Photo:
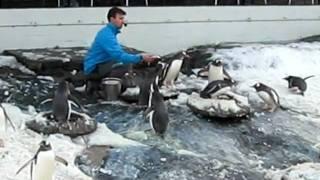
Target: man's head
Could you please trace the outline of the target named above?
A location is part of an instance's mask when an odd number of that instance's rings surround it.
[[[117,7],[112,7],[108,12],[107,17],[109,22],[113,24],[120,29],[125,23],[125,18],[126,12],[123,10]]]

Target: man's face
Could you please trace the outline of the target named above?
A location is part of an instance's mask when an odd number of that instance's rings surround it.
[[[120,29],[122,28],[125,22],[125,15],[120,14],[116,14],[116,15],[117,16],[113,17],[110,18],[110,22],[114,24],[114,25]]]

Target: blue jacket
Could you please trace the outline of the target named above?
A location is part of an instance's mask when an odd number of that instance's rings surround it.
[[[91,73],[96,67],[97,64],[102,63],[103,63],[114,60],[120,63],[126,64],[131,63],[138,63],[142,60],[142,56],[140,55],[129,54],[124,51],[121,46],[118,42],[116,35],[120,32],[118,28],[114,25],[111,23],[109,23],[98,32],[92,45],[90,49],[89,49],[84,61],[84,73],[87,75]]]

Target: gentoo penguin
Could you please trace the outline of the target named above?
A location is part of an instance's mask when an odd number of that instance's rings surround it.
[[[312,76],[309,76],[305,78],[303,78],[295,76],[288,76],[284,78],[284,79],[288,81],[288,88],[292,91],[297,92],[297,93],[302,95],[303,97],[304,95],[304,93],[307,89],[307,85],[305,80],[306,80],[310,78],[315,76],[314,75],[310,75]]]
[[[148,107],[144,113],[145,117],[149,120],[151,127],[155,132],[155,133],[160,135],[162,138],[168,126],[169,120],[168,112],[162,95],[159,91],[158,85],[158,81],[159,77],[157,76],[155,80],[150,86],[150,91],[149,98]]]
[[[41,141],[40,146],[35,155],[20,168],[15,174],[19,174],[27,165],[31,163],[30,168],[30,172],[31,180],[52,180],[53,178],[54,173],[55,169],[55,161],[57,161],[67,166],[68,165],[67,161],[60,157],[56,156],[53,150],[52,149],[51,144],[45,141]]]
[[[150,86],[155,80],[157,78],[157,84],[159,81],[159,75],[161,74],[163,65],[159,63],[155,67],[151,68],[150,67],[150,71],[144,71],[147,73],[142,76],[138,76],[140,77],[135,79],[138,81],[139,89],[138,104],[141,105],[146,106],[148,105],[150,90]]]
[[[53,101],[53,107],[52,105],[53,111],[53,115],[55,120],[60,123],[68,122],[70,120],[71,114],[71,106],[73,105],[78,107],[82,109],[81,110],[85,112],[86,110],[80,104],[78,99],[71,95],[68,81],[62,80],[58,85],[58,87],[56,91],[55,92],[53,99],[48,99],[42,102],[41,103],[41,104],[45,103],[49,101]]]
[[[252,86],[257,92],[261,99],[265,102],[265,106],[264,109],[266,109],[270,112],[274,112],[279,106],[280,108],[280,101],[279,96],[276,91],[272,88],[262,83],[256,83],[256,84]]]
[[[209,62],[208,67],[209,65],[208,72],[208,78],[209,82],[216,80],[228,80],[232,81],[232,79],[231,77],[224,68],[223,65],[222,60],[220,59],[216,59],[213,61]]]
[[[184,60],[185,59],[191,57],[184,51],[182,51],[180,55],[175,59],[174,59],[169,63],[167,64],[162,62],[163,64],[163,71],[161,77],[161,85],[165,85],[166,87],[170,87],[170,86],[174,87],[174,83],[178,77],[180,71]]]
[[[232,86],[234,85],[231,81],[225,80],[214,80],[216,81],[211,81],[200,93],[200,97],[203,98],[213,98],[217,97],[222,94],[226,92],[231,90]]]
[[[204,68],[198,71],[197,76],[203,78],[208,78],[209,80],[209,82],[216,80],[227,80],[234,81],[231,77],[227,72],[223,66],[222,61],[221,59],[216,59],[214,60],[209,62],[207,66]]]
[[[9,122],[13,130],[15,130],[15,127],[13,123],[9,117],[5,109],[1,103],[0,104],[0,136],[1,134],[1,133],[6,131],[7,130],[8,122]]]

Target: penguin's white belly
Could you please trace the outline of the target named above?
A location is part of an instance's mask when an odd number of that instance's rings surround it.
[[[180,71],[182,64],[182,60],[174,60],[170,66],[166,75],[165,80],[167,82],[174,81],[177,77]]]
[[[155,132],[155,130],[153,126],[153,120],[154,110],[153,110],[148,114],[149,122],[151,127]]]
[[[208,76],[209,83],[210,82],[217,80],[224,80],[223,68],[221,67],[210,66]]]
[[[53,152],[54,151],[48,151],[44,152],[40,152],[38,155],[37,159],[37,163],[34,167],[33,180],[52,180],[53,178],[54,173],[55,169],[55,156]]]
[[[71,108],[72,104],[72,101],[68,100],[68,108],[67,121],[69,121],[71,116],[72,106]]]
[[[6,129],[6,117],[5,117],[3,108],[0,107],[0,135],[3,135],[5,133]]]
[[[264,91],[259,91],[258,94],[260,97],[266,104],[271,105],[275,105],[275,100],[274,102],[273,98],[269,95],[270,94]]]

